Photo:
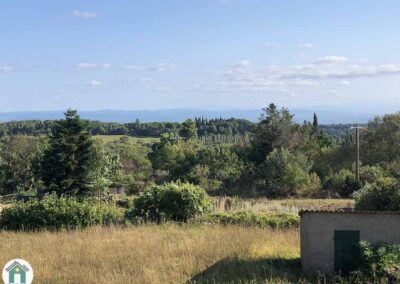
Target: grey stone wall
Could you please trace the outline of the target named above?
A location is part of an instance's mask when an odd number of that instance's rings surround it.
[[[400,214],[392,213],[363,213],[353,212],[349,213],[303,212],[301,219],[301,257],[303,270],[306,272],[314,272],[329,273],[334,271],[334,230],[356,230],[360,231],[360,239],[373,243],[379,242],[394,243],[400,243]]]

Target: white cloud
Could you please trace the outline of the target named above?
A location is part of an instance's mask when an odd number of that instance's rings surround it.
[[[86,63],[80,63],[76,65],[76,68],[81,70],[84,69],[107,69],[111,67],[111,64],[107,63],[100,64]]]
[[[309,80],[297,80],[293,82],[293,85],[298,86],[312,87],[320,85],[319,84],[319,83],[315,81]]]
[[[91,11],[92,12],[84,11],[74,10],[72,13],[72,15],[76,17],[85,18],[89,19],[90,18],[94,18],[98,16],[99,15],[95,12]]]
[[[320,88],[322,92],[329,86],[347,86],[351,84],[349,80],[353,78],[376,77],[395,75],[400,75],[400,64],[375,65],[359,65],[349,64],[346,59],[335,57],[329,57],[329,62],[342,62],[342,64],[328,64],[314,63],[299,65],[271,65],[261,69],[252,68],[251,64],[246,60],[231,64],[229,69],[213,80],[200,86],[200,89],[223,92],[232,92],[245,93],[258,92],[279,93],[285,95],[289,93],[297,92],[301,88]]]
[[[131,70],[138,70],[142,69],[142,67],[135,65],[127,65],[123,66],[124,69]]]
[[[167,71],[174,70],[176,69],[176,65],[172,64],[166,64],[160,63],[162,64],[158,64],[155,66],[150,67],[149,70],[152,71],[163,72]]]
[[[243,68],[247,67],[251,65],[250,61],[246,60],[241,60],[241,61],[231,64],[231,67],[234,68]]]
[[[247,68],[241,71],[241,66],[249,66],[249,64],[245,64],[240,64],[236,63],[231,65],[232,70],[227,71],[223,74],[223,78],[215,83],[215,86],[219,89],[233,91],[252,91],[259,92],[275,90],[281,90],[283,86],[283,82],[271,77],[265,76],[261,73],[252,71]],[[237,70],[239,67],[239,71]]]
[[[400,74],[400,65],[394,65],[394,64],[375,66],[353,65],[341,65],[337,66],[327,65],[321,65],[309,64],[307,65],[299,65],[291,66],[287,68],[283,68],[277,72],[279,74],[268,74],[268,71],[265,75],[270,76],[272,75],[277,76],[283,79],[299,78],[306,79],[321,79],[344,78],[376,77],[390,75],[395,75]]]
[[[90,86],[98,86],[103,85],[103,82],[96,80],[91,80],[89,83]]]
[[[176,65],[174,64],[167,64],[162,63],[152,66],[148,66],[130,65],[126,65],[121,67],[124,69],[133,71],[137,71],[139,70],[144,71],[163,72],[169,71],[177,69]]]
[[[278,43],[266,43],[262,46],[269,48],[279,48],[282,46]]]
[[[317,58],[319,59],[315,60],[315,63],[322,64],[327,64],[342,63],[347,62],[348,59],[346,57],[340,56],[325,56],[327,57]]]
[[[304,49],[309,49],[314,47],[314,44],[310,43],[302,43],[304,44],[300,44],[299,47],[299,48]]]
[[[347,80],[341,80],[343,81],[339,81],[338,84],[339,85],[346,86],[351,84],[351,82]]]
[[[3,73],[8,73],[14,70],[9,66],[0,66],[0,72]]]

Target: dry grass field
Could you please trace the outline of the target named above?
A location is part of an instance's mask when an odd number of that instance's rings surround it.
[[[167,224],[165,225],[148,225],[124,228],[113,227],[107,228],[96,227],[82,231],[74,231],[54,233],[47,232],[27,233],[0,232],[0,263],[5,263],[13,258],[25,258],[32,266],[35,274],[34,283],[187,283],[283,283],[296,281],[300,278],[299,259],[299,234],[297,230],[276,231],[256,228],[245,228],[237,226],[175,225]]]
[[[220,197],[213,198],[214,204],[214,212],[227,211],[238,211],[243,210],[257,212],[264,212],[287,213],[297,214],[301,210],[319,209],[323,208],[327,209],[328,208],[332,209],[342,207],[354,207],[354,201],[350,199],[278,199],[256,198],[242,198]]]

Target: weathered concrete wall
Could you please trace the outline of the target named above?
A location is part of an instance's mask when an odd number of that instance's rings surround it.
[[[400,214],[392,213],[339,213],[307,212],[303,212],[301,219],[301,256],[303,269],[307,272],[314,272],[329,273],[334,271],[334,230],[356,230],[360,231],[360,239],[373,243],[379,242],[396,243],[400,243]]]

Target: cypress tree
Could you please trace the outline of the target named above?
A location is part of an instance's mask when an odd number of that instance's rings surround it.
[[[313,118],[313,122],[312,124],[313,128],[313,132],[316,133],[318,129],[318,118],[316,113],[314,113]]]

